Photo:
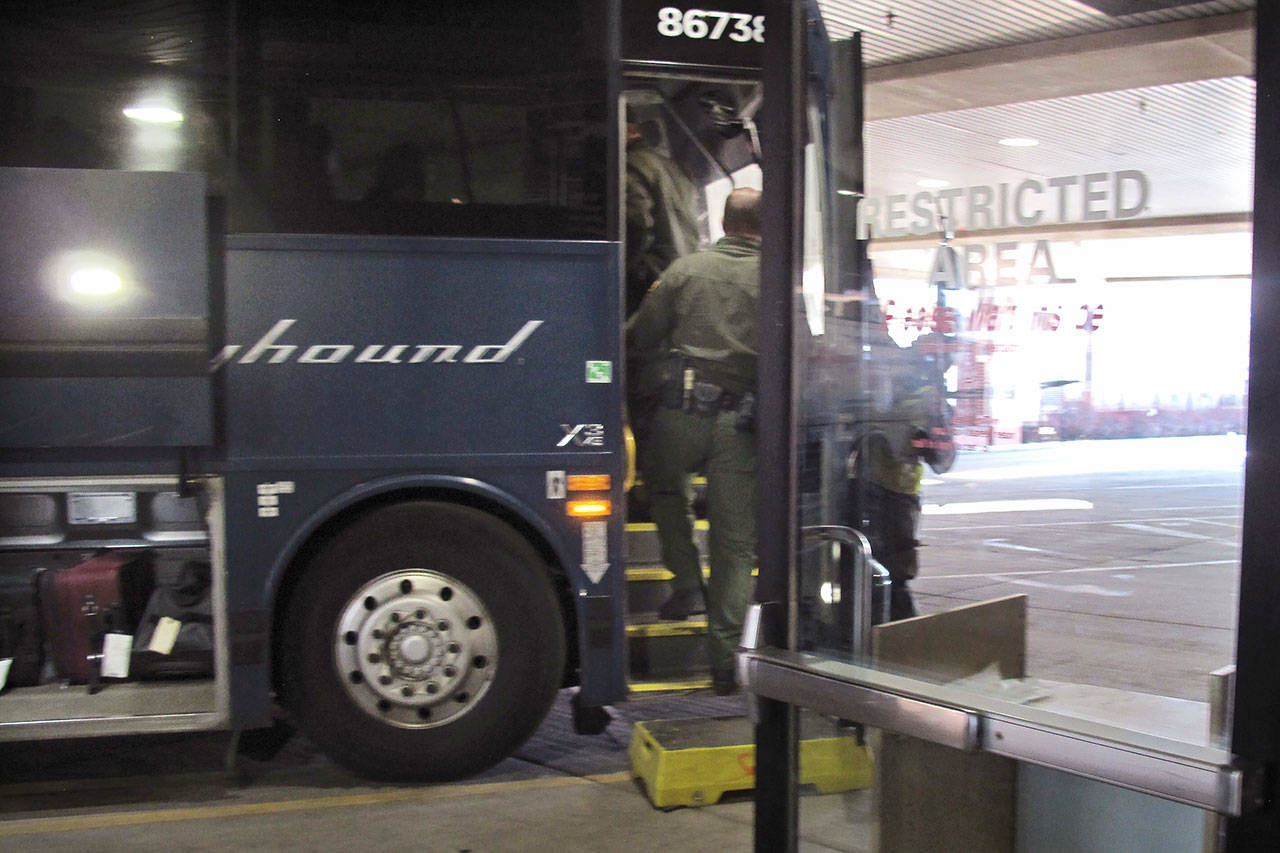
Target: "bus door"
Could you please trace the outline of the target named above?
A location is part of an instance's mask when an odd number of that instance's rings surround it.
[[[624,320],[637,312],[644,295],[674,259],[712,246],[723,234],[721,221],[725,199],[734,188],[761,188],[760,137],[754,120],[762,99],[758,72],[764,29],[757,2],[736,2],[730,11],[683,10],[651,0],[627,0],[620,16],[618,203],[619,236],[623,243]],[[652,408],[660,365],[644,364],[630,356],[626,370],[630,426],[641,439]],[[632,518],[647,517],[646,494],[642,483],[630,493]]]

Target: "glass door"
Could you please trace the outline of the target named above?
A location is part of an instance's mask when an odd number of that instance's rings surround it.
[[[880,5],[831,0],[805,16],[770,6],[770,36],[805,48],[788,76],[766,61],[764,187],[774,219],[766,222],[764,280],[786,329],[763,341],[789,353],[789,364],[761,370],[763,460],[759,601],[740,661],[744,680],[760,701],[758,833],[761,849],[797,837],[843,850],[1212,850],[1222,839],[1223,820],[1259,809],[1264,774],[1231,751],[1232,701],[1241,606],[1242,548],[1253,275],[1254,78],[1241,73],[1130,86],[1124,71],[1082,93],[1014,79],[1037,70],[1035,60],[991,69],[969,56],[965,73],[995,81],[1008,74],[1015,94],[975,106],[903,110],[901,69],[878,67],[863,87],[864,54],[883,62],[892,52]],[[854,738],[875,769],[872,786],[843,795],[795,797],[797,707],[820,713],[833,734]],[[1001,4],[992,38],[1036,41]],[[1084,44],[1063,62],[1085,79],[1100,56]],[[981,101],[977,81],[955,74],[951,103]],[[1151,61],[1147,43],[1132,46],[1129,62]]]

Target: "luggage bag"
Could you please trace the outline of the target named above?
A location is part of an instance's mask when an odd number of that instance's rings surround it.
[[[210,677],[213,673],[213,631],[210,564],[201,560],[186,560],[175,574],[159,577],[142,616],[136,633],[130,673],[138,679],[157,679],[183,677]],[[164,653],[150,650],[149,645],[160,623],[165,617],[181,623],[170,650]]]
[[[104,636],[108,633],[133,633],[154,583],[149,552],[125,551],[103,551],[78,564],[64,568],[48,569],[39,573],[37,582],[42,625],[56,673],[73,684],[96,683],[99,673]]]

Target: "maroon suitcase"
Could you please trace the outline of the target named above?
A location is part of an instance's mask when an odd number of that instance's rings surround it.
[[[108,631],[132,634],[154,583],[150,553],[134,551],[103,551],[71,567],[44,570],[39,577],[39,603],[44,633],[57,676],[78,684],[95,682],[99,669],[103,638]]]

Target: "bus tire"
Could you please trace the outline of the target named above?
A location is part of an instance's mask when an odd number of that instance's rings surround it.
[[[564,667],[564,628],[544,559],[511,527],[477,509],[427,501],[388,505],[359,517],[321,547],[307,567],[286,606],[279,665],[282,699],[304,732],[332,760],[364,776],[386,780],[451,780],[474,774],[508,757],[537,729],[555,697]]]

